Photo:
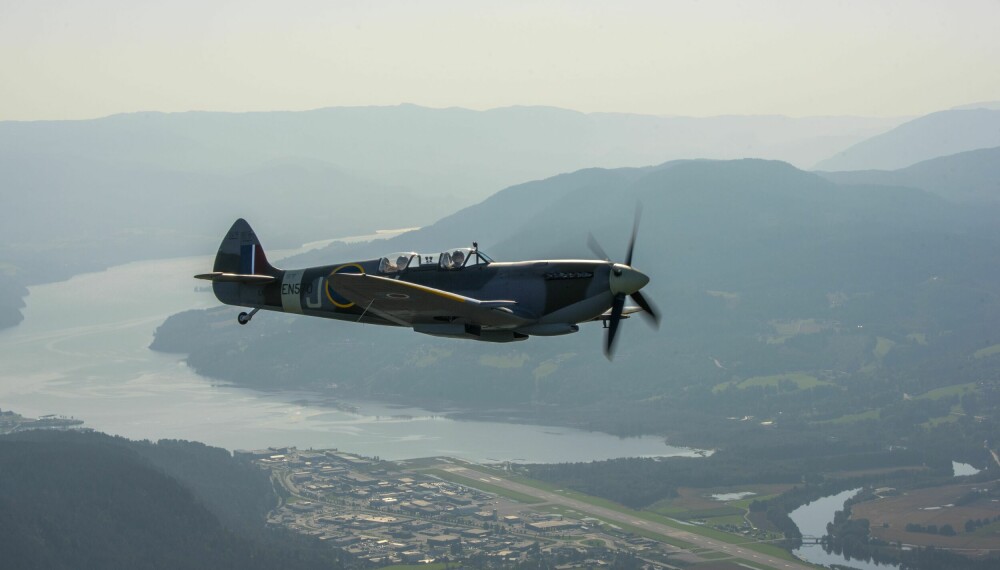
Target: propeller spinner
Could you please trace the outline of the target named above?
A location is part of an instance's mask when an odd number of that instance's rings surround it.
[[[604,351],[607,358],[611,360],[613,356],[615,339],[619,324],[621,320],[626,296],[631,297],[642,310],[644,315],[654,327],[659,327],[659,314],[651,302],[639,292],[649,281],[648,276],[631,267],[633,255],[641,214],[641,207],[637,205],[632,233],[624,263],[612,263],[610,282],[610,288],[614,296]],[[610,258],[593,236],[588,235],[588,246],[598,256],[610,262]]]

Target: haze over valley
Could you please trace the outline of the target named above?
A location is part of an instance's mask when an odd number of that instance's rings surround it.
[[[645,3],[306,2],[281,8],[260,3],[148,6],[102,0],[90,7],[65,2],[5,7],[0,21],[5,101],[0,117],[0,564],[23,568],[414,568],[718,570],[835,568],[995,569],[1000,551],[1000,82],[997,3],[974,0],[943,9],[934,3]],[[505,343],[445,338],[370,322],[398,322],[374,298],[356,322],[306,317],[298,287],[319,281],[336,307],[335,270],[275,281],[257,255],[214,262],[219,246],[254,234],[277,268],[349,267],[399,252],[417,252],[419,265],[449,249],[474,246],[497,262],[545,260],[554,268],[606,256],[649,278],[638,297],[609,277],[599,296],[655,305],[660,325],[629,307],[618,328],[613,359],[605,354],[608,327],[574,318],[552,337],[509,272],[491,289],[448,289],[450,271],[433,264],[438,280],[379,269],[397,299],[416,304],[430,294],[522,322]],[[594,272],[530,268],[547,282],[540,315],[552,315]],[[241,280],[256,281],[267,308],[243,326],[214,293]],[[470,316],[433,313],[438,333]]]

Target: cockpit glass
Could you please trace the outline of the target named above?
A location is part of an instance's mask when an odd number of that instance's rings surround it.
[[[401,252],[390,254],[380,259],[379,272],[385,275],[394,275],[406,270],[438,268],[452,270],[479,265],[487,265],[493,261],[490,257],[480,252],[475,248],[457,248],[437,254],[422,254],[414,252]]]
[[[439,260],[439,267],[443,269],[459,269],[476,265],[484,265],[492,262],[492,259],[481,253],[476,248],[458,248],[441,253]]]
[[[382,258],[379,265],[379,272],[385,274],[396,274],[406,269],[410,264],[411,259],[415,254],[411,252],[394,253]]]
[[[439,259],[439,264],[442,269],[459,269],[463,267],[471,252],[471,248],[457,248],[459,249],[450,250],[442,253]]]

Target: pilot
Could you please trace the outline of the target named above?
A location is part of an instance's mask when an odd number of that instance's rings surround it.
[[[393,273],[397,271],[397,267],[393,263],[391,259],[385,257],[385,260],[383,272],[387,274]]]
[[[456,251],[452,257],[452,268],[458,269],[462,267],[464,263],[465,259],[464,253],[461,251]]]
[[[396,263],[396,270],[401,271],[406,268],[409,258],[406,256],[398,256]]]

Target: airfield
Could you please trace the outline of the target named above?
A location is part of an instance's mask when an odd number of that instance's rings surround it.
[[[431,458],[388,463],[331,450],[307,451],[285,448],[249,452],[254,462],[271,471],[273,479],[288,491],[286,501],[270,516],[270,523],[317,537],[373,564],[389,567],[405,564],[452,563],[484,557],[515,562],[546,555],[568,568],[610,564],[621,552],[641,559],[651,568],[747,568],[785,570],[815,568],[770,543],[781,537],[758,528],[738,514],[750,499],[735,496],[732,501],[712,501],[689,489],[675,504],[659,506],[661,510],[703,515],[715,524],[685,522],[653,511],[638,511],[598,498],[515,475],[504,468],[474,464],[451,458]],[[780,492],[775,485],[757,492]]]

